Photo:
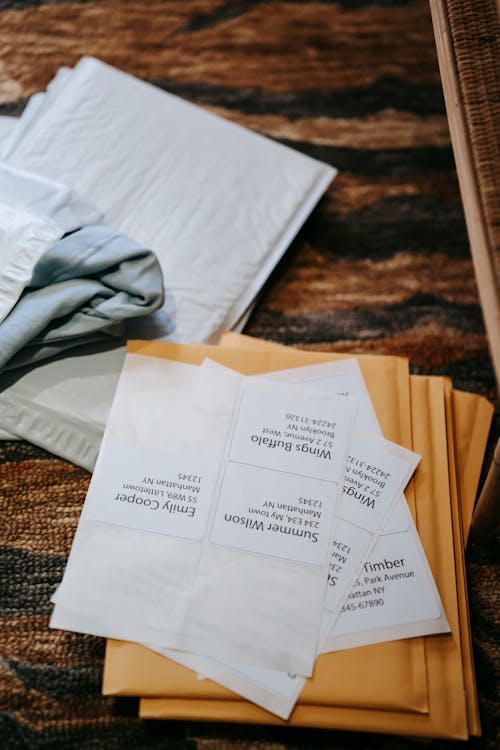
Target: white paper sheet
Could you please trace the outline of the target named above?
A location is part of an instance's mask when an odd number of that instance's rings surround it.
[[[391,444],[377,437],[371,446],[368,434],[360,444],[351,443],[351,471],[346,473],[340,512],[334,531],[329,578],[322,627],[323,652],[381,641],[450,630],[423,550],[404,496],[398,496],[416,465],[416,455],[397,446],[391,448],[408,460],[408,471],[400,473],[400,486],[385,487],[383,461],[380,449],[385,443],[390,450]],[[161,650],[164,655],[219,683],[285,719],[289,716],[306,680],[297,674],[261,669],[253,669],[244,664],[220,659],[198,659],[196,655],[181,654],[177,651]],[[356,359],[338,362],[293,369],[262,376],[275,380],[302,384],[343,395],[355,394],[358,399],[357,422],[380,437],[380,428]],[[375,492],[382,482],[387,492],[385,508],[372,502],[375,496],[360,491],[360,483]],[[226,369],[207,359],[203,366]],[[341,605],[344,611],[338,616]]]
[[[372,584],[363,576],[356,582],[347,603],[353,607],[344,610],[335,621],[322,652],[336,650],[385,641],[434,633],[449,632],[449,625],[428,563],[413,520],[403,495],[385,522],[366,564],[380,570],[386,560],[392,565],[395,561],[404,560],[400,566],[383,570],[383,583],[376,581]],[[344,360],[339,363],[327,363],[274,374],[273,379],[289,378],[301,383],[309,388],[332,389],[337,393],[356,394],[359,400],[358,416],[363,420],[363,425],[380,435],[381,431],[374,410],[367,405],[364,393],[369,398],[359,367],[350,360]],[[352,375],[346,374],[337,377],[336,367],[352,369]],[[372,585],[378,589],[381,585],[385,587],[383,592],[374,592]],[[410,601],[419,603],[417,608],[405,605]],[[393,554],[386,558],[389,549],[395,550]],[[402,554],[407,547],[408,555]]]
[[[418,460],[414,454],[386,441],[382,438],[361,434],[354,437],[351,443],[348,465],[359,467],[360,463],[370,463],[379,470],[380,485],[363,479],[363,493],[350,494],[354,485],[348,481],[353,475],[348,472],[345,477],[338,518],[334,528],[334,539],[330,549],[330,569],[323,617],[325,633],[329,631],[334,615],[342,605],[349,593],[349,588],[365,558],[366,552],[373,547],[384,518],[393,506],[413,471]],[[220,659],[199,659],[194,655],[181,654],[177,651],[156,649],[169,658],[173,659],[230,689],[283,718],[288,718],[304,685],[305,679],[297,674],[254,668],[244,664]],[[377,493],[384,480],[380,478],[382,474],[388,479],[377,498],[370,492]]]
[[[118,386],[101,451],[62,583],[56,593],[52,626],[239,660],[258,666],[310,674],[314,663],[328,570],[328,557],[339,482],[343,476],[356,402],[248,378],[229,372],[212,371],[152,357],[128,354]],[[289,428],[295,422],[326,425],[328,445],[316,451]]]

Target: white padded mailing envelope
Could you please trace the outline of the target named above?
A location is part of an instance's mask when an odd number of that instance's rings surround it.
[[[159,257],[166,283],[166,319],[177,326],[168,338],[189,342],[208,342],[224,329],[239,326],[263,283],[336,172],[333,168],[222,119],[92,59],[84,58],[73,70],[61,69],[44,93],[33,96],[2,149],[7,161],[63,182],[103,210],[105,221],[150,247]],[[107,356],[86,350],[14,375],[0,376],[0,427],[88,469],[93,468],[125,350],[114,350]],[[159,313],[151,327],[146,320],[128,335],[133,338],[162,338],[165,333]]]
[[[28,116],[27,126],[18,130],[5,158],[8,162],[62,182],[88,198],[104,212],[104,222],[157,252],[169,291],[173,294],[176,312],[175,341],[202,342],[237,322],[334,176],[334,169],[116,70],[92,58],[83,58],[71,72],[66,72]]]

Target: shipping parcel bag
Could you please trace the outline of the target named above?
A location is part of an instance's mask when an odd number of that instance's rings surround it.
[[[104,223],[156,252],[169,286],[165,310],[175,320],[174,340],[202,342],[236,324],[337,172],[334,168],[216,115],[93,58],[84,56],[72,69],[61,69],[44,94],[35,95],[5,148],[4,159],[9,165],[60,181],[94,203],[103,214]]]
[[[62,184],[0,163],[0,324],[16,303],[32,276],[33,270],[39,258],[67,232],[71,232],[84,225],[99,222],[102,216],[95,207]],[[0,439],[15,439],[19,436],[0,429]],[[18,118],[2,118],[11,125],[8,135],[14,131]],[[2,146],[6,140],[4,136]]]
[[[0,321],[0,370],[34,363],[83,344],[106,341],[113,337],[122,340],[125,335],[127,321],[151,314],[162,305],[164,297],[162,272],[155,255],[129,238],[105,226],[93,224],[82,227],[66,235],[44,250],[32,268],[31,275],[17,301],[4,320]]]

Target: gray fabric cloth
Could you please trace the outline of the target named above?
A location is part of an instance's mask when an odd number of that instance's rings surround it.
[[[30,283],[0,327],[0,370],[30,364],[55,355],[74,345],[100,342],[124,335],[124,320],[151,313],[161,307],[164,300],[162,272],[155,255],[132,240],[104,226],[96,225],[82,228],[66,236],[46,251],[35,265]]]

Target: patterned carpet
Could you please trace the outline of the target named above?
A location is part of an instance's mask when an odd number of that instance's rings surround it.
[[[471,262],[442,95],[429,10],[425,0],[257,1],[188,0],[184,1],[96,0],[38,2],[0,0],[0,114],[20,114],[31,94],[45,87],[60,65],[73,65],[82,54],[90,54],[337,167],[340,173],[271,278],[244,332],[309,349],[407,355],[415,373],[449,374],[456,388],[478,392],[496,401],[496,390]],[[100,689],[104,643],[101,639],[48,630],[49,598],[60,578],[89,481],[89,474],[26,443],[0,443],[0,744],[1,750],[118,748],[200,750],[309,750],[323,748],[421,748],[419,741],[363,734],[218,725],[138,721],[136,700],[101,698]],[[497,617],[499,594],[495,547],[470,547],[468,555],[472,624],[484,738],[470,741],[471,748],[496,748],[499,722]],[[433,741],[431,748],[450,748],[456,743]],[[492,434],[499,435],[498,417]]]

